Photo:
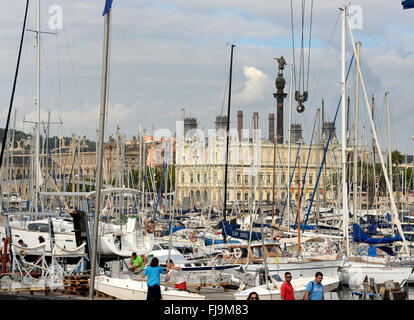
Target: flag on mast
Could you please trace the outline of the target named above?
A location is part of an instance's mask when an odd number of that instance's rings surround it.
[[[113,0],[106,0],[105,6],[102,16],[106,15],[109,11],[111,8]]]
[[[406,1],[402,1],[403,9],[409,9],[414,8],[414,0],[404,0]]]

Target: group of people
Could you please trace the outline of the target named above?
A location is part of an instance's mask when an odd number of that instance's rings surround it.
[[[305,291],[304,300],[324,300],[324,291],[322,282],[323,278],[323,274],[320,272],[315,273],[315,279],[309,282],[306,287]],[[282,285],[280,290],[281,294],[281,300],[295,300],[294,291],[292,284],[291,285],[292,276],[290,272],[286,272],[284,276],[285,276],[285,280]],[[247,300],[259,300],[259,295],[253,291],[248,296]]]
[[[150,263],[144,270],[144,266],[146,262],[145,256],[138,255],[134,252],[132,254],[130,263],[128,266],[129,270],[137,274],[143,272],[141,276],[144,278],[147,277],[147,285],[148,289],[147,294],[147,300],[162,300],[160,281],[160,276],[166,274],[165,282],[168,283],[170,280],[175,282],[175,288],[179,290],[187,290],[186,282],[180,267],[174,264],[174,263],[170,258],[167,262],[167,267],[165,271],[160,265],[159,267],[159,260],[155,257],[152,258]],[[323,278],[323,274],[320,272],[315,273],[315,279],[308,283],[305,290],[304,300],[324,300],[324,290],[322,282]],[[291,283],[292,279],[292,275],[289,271],[284,274],[285,278],[280,290],[281,294],[281,300],[295,300],[294,289]],[[248,296],[247,300],[259,300],[259,295],[253,291]]]
[[[130,264],[128,265],[128,269],[136,274],[138,274],[144,271],[141,276],[144,278],[147,277],[147,300],[161,300],[162,296],[161,295],[160,278],[162,274],[167,274],[165,281],[168,283],[171,279],[175,284],[175,288],[179,290],[187,290],[186,282],[181,267],[175,265],[172,259],[167,260],[167,267],[165,271],[160,265],[159,267],[159,262],[158,258],[154,257],[151,260],[150,264],[144,270],[145,260],[145,256],[141,256],[133,252],[131,258]]]

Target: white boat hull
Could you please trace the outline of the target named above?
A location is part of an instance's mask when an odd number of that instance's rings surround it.
[[[105,276],[98,276],[96,279],[96,286],[97,290],[116,298],[123,300],[146,300],[147,294],[147,285],[145,281],[139,281],[131,279],[112,278]],[[161,286],[162,300],[206,300],[206,296],[201,295],[184,291],[177,290]]]
[[[252,292],[256,292],[258,295],[260,300],[281,300],[280,289],[282,282],[278,282],[276,286],[274,284],[270,284],[267,290],[266,285],[262,285],[257,287],[250,288],[234,294],[235,300],[247,300],[248,295]],[[315,279],[314,277],[308,277],[306,278],[295,279],[291,282],[294,289],[294,294],[295,300],[301,300],[304,298],[306,290],[306,285],[311,281]],[[339,285],[340,281],[336,279],[324,276],[322,283],[324,288],[325,293],[333,291],[337,289]]]
[[[364,262],[357,262],[349,261],[345,263],[342,273],[342,283],[349,286],[352,289],[359,289],[366,276],[373,278],[376,283],[384,283],[385,281],[392,280],[401,284],[408,280],[413,273],[413,268],[409,266],[388,266],[385,264],[376,264]]]

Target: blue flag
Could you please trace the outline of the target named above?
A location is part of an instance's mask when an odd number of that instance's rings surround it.
[[[410,9],[414,8],[414,0],[406,0],[402,2],[403,8],[404,9]]]
[[[109,11],[111,8],[113,0],[106,0],[105,6],[102,16],[106,15]]]

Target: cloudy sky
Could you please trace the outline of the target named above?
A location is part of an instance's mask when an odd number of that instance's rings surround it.
[[[232,126],[236,126],[236,110],[244,110],[244,127],[250,127],[253,111],[259,112],[259,122],[265,137],[268,131],[268,114],[276,111],[274,98],[277,63],[273,58],[284,56],[288,64],[285,70],[286,87],[285,92],[289,92],[290,66],[293,62],[292,51],[290,0],[240,0],[210,1],[172,0],[166,1],[114,0],[112,19],[109,103],[106,134],[114,134],[118,125],[127,138],[138,134],[140,126],[148,132],[163,128],[175,131],[175,121],[180,119],[182,108],[198,120],[199,128],[206,129],[213,128],[216,114],[227,113],[227,91],[231,42],[235,44],[234,55],[231,116]],[[63,121],[63,125],[51,124],[51,135],[85,135],[95,140],[99,114],[104,20],[102,14],[105,0],[41,0],[41,23],[43,31],[58,33],[42,35],[41,100],[42,120],[46,121],[48,111],[53,122]],[[382,148],[386,149],[387,118],[385,104],[385,91],[391,92],[391,119],[393,148],[414,154],[414,116],[411,90],[414,86],[414,10],[403,10],[399,0],[355,0],[350,4],[362,8],[362,15],[353,15],[352,20],[360,29],[353,29],[355,40],[362,42],[362,70],[369,100],[375,95],[375,120]],[[302,123],[304,139],[309,143],[317,108],[325,99],[325,118],[332,120],[340,97],[340,10],[341,0],[314,0],[311,49],[308,90],[309,96],[304,114],[293,113],[293,122]],[[0,116],[4,128],[10,98],[25,4],[24,0],[8,1],[7,10],[0,11]],[[14,106],[17,111],[17,127],[28,132],[33,130],[33,124],[27,122],[35,119],[33,98],[36,94],[36,53],[34,32],[26,32]],[[295,47],[299,47],[300,35],[301,1],[293,0]],[[348,81],[347,93],[351,97],[350,126],[353,126],[354,113],[355,69],[353,65]],[[370,127],[367,121],[367,110],[361,90],[360,119],[360,134],[365,125],[365,140],[370,139]],[[56,17],[55,5],[62,7],[63,29],[51,30],[49,23]],[[36,1],[30,1],[27,29],[36,29]],[[305,45],[308,46],[310,8],[311,1],[307,0],[305,11]],[[289,96],[285,102],[285,139],[287,135]],[[352,47],[348,36],[347,45],[347,65],[352,55]],[[337,122],[337,134],[340,138],[340,113]]]

